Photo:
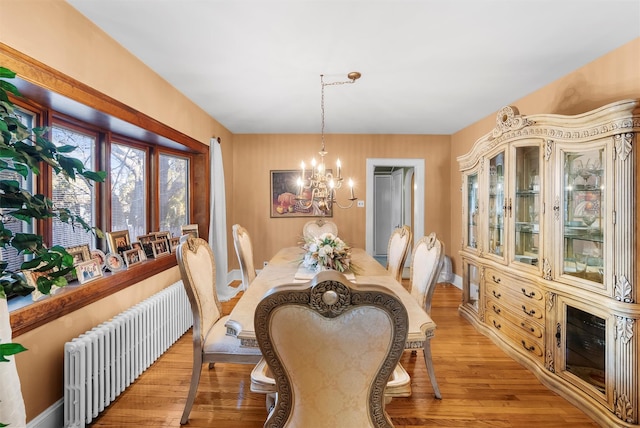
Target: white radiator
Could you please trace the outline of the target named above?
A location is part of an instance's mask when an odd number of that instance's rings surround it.
[[[90,423],[102,411],[182,335],[191,327],[193,322],[191,308],[181,280],[174,284],[65,344],[64,351],[64,427],[85,427],[85,423]]]

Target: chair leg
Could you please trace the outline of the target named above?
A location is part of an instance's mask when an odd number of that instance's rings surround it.
[[[435,376],[430,345],[430,340],[428,337],[425,341],[424,346],[423,353],[424,351],[424,357],[428,374],[434,391],[435,396],[438,400],[442,398]]]
[[[202,366],[202,356],[195,355],[189,392],[187,398],[182,416],[180,423],[182,425],[186,424],[188,421],[191,409],[194,402],[200,378],[201,374]]]
[[[215,364],[214,362],[210,362],[208,366],[209,371],[210,370],[213,369]]]

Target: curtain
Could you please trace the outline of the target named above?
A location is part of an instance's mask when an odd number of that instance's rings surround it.
[[[0,424],[9,424],[9,428],[16,427],[26,427],[26,415],[24,403],[21,391],[21,386],[15,363],[14,356],[10,356],[6,362],[0,361]],[[6,298],[0,298],[0,343],[12,343],[12,334],[8,307]]]
[[[227,238],[226,209],[225,188],[224,175],[221,145],[218,138],[212,138],[210,143],[211,169],[211,176],[210,189],[211,187],[210,208],[209,243],[212,248],[214,254],[216,265],[216,285],[219,301],[227,301],[234,297],[240,290],[240,287],[235,288],[228,285],[227,276],[228,269]]]

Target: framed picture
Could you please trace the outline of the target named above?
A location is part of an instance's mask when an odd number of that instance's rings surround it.
[[[106,255],[102,251],[98,249],[93,249],[95,250],[91,250],[91,258],[98,261],[98,263],[103,271],[106,267]]]
[[[189,225],[185,225],[181,226],[181,234],[184,235],[188,235],[186,234],[193,236],[194,238],[198,238],[199,236],[198,228],[198,224],[187,224]]]
[[[312,202],[310,207],[306,208],[299,203],[296,199],[301,190],[298,181],[301,174],[301,170],[271,170],[271,208],[270,217],[275,218],[300,217],[316,217],[320,216],[327,217],[332,217],[334,210],[330,210],[328,213],[324,213]],[[311,199],[311,192],[305,189],[302,193],[302,198]],[[311,171],[305,173],[307,179],[310,177]],[[331,170],[326,171],[331,173]]]
[[[81,263],[91,260],[91,254],[88,243],[76,246],[66,248],[66,250],[73,258],[73,265],[74,267]],[[65,275],[65,279],[69,282],[75,280],[77,277],[76,270],[72,270],[72,271]]]
[[[127,250],[123,253],[123,258],[125,263],[127,267],[130,267],[137,264],[140,264],[142,261],[140,257],[140,250],[136,248],[131,248],[133,249]]]
[[[154,234],[149,234],[145,235],[139,236],[137,238],[145,253],[146,257],[150,257],[153,258],[154,256],[152,245],[151,243],[156,239]]]
[[[177,248],[180,244],[180,237],[172,237],[169,242],[170,252],[174,254]]]
[[[143,261],[147,260],[147,257],[144,249],[142,245],[139,241],[137,241],[132,243],[132,249],[138,249],[138,250],[140,254],[140,260]]]
[[[87,282],[98,278],[103,276],[102,269],[99,264],[97,260],[93,259],[89,259],[91,260],[81,263],[76,266],[76,270],[78,281],[82,284]]]
[[[169,245],[166,239],[159,239],[152,241],[152,247],[154,259],[160,256],[171,254],[169,252]]]
[[[155,238],[156,240],[163,239],[166,241],[167,245],[167,249],[169,249],[169,243],[171,236],[171,232],[165,231],[161,231],[163,232],[156,232],[155,234]]]
[[[128,230],[122,230],[124,231],[107,232],[106,235],[110,252],[116,254],[121,254],[125,251],[131,249],[131,243]]]
[[[106,267],[112,272],[117,272],[125,269],[126,267],[124,262],[122,258],[119,254],[115,253],[110,253],[106,255]]]

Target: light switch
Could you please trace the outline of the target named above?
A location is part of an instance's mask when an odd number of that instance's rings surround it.
[[[358,200],[357,203],[357,207],[360,207],[361,208],[365,206],[365,204],[364,200]]]

